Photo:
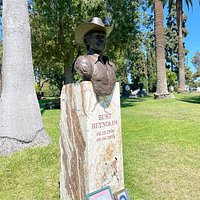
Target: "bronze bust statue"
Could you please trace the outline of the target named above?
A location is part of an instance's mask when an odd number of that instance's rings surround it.
[[[115,65],[107,57],[102,54],[105,49],[106,38],[108,37],[112,29],[111,27],[105,27],[101,19],[102,18],[95,17],[90,21],[82,24],[77,27],[75,33],[75,40],[79,45],[85,44],[87,49],[87,54],[80,56],[76,59],[74,67],[77,72],[81,75],[83,81],[92,81],[94,91],[97,95],[102,96],[110,95],[111,94],[116,81],[116,77],[115,73],[116,69]]]

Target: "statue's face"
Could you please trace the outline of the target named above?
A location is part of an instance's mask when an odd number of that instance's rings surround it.
[[[92,49],[95,51],[99,52],[103,52],[105,48],[106,40],[106,35],[104,33],[98,32],[94,32],[90,34],[89,37],[89,44],[87,44],[91,47],[89,48]]]

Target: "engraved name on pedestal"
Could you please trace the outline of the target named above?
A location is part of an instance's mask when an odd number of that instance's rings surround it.
[[[92,192],[105,186],[110,185],[113,193],[124,188],[123,164],[122,147],[121,124],[120,111],[119,85],[117,82],[111,95],[103,97],[98,97],[94,92],[91,82],[83,82],[79,84],[70,84],[63,87],[61,98],[61,178],[60,176],[61,183],[61,199],[85,199],[85,194]]]

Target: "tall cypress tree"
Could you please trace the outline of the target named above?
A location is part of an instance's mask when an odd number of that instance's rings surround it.
[[[170,69],[171,69],[172,72],[175,72],[179,77],[178,60],[178,30],[176,16],[177,15],[176,8],[175,4],[173,4],[170,9],[168,15],[166,19],[167,21],[167,26],[165,30],[165,38],[166,36],[165,43],[165,49],[166,55],[165,53],[166,63],[166,67]],[[187,15],[183,13],[182,18],[182,34],[184,39],[188,34],[188,31],[186,27]],[[184,51],[184,55],[186,55],[188,51],[185,47],[185,43],[183,42]]]

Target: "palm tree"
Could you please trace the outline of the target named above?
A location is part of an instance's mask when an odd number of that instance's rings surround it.
[[[185,74],[184,59],[185,51],[184,53],[183,40],[182,26],[183,18],[183,0],[169,0],[169,9],[171,10],[172,5],[175,3],[176,3],[177,24],[178,28],[178,59],[179,77],[179,92],[182,92],[186,90],[185,85]],[[193,6],[193,4],[192,0],[185,0],[185,2],[188,8]],[[199,0],[199,4],[200,2],[200,0]]]
[[[169,91],[168,93],[167,82],[166,72],[165,63],[165,50],[164,43],[165,45],[164,26],[164,19],[163,2],[165,1],[159,0],[152,0],[148,2],[154,5],[154,24],[155,38],[156,54],[157,74],[157,86],[155,96],[156,99],[165,98],[169,98],[170,96]]]
[[[27,0],[20,0],[16,1],[10,0],[3,0],[3,21],[2,25],[3,31],[3,55],[2,78],[2,92],[0,102],[0,154],[9,153],[18,149],[40,144],[46,144],[50,142],[43,129],[43,124],[34,86],[34,78],[31,47],[31,38],[29,21]]]
[[[183,42],[182,25],[182,15],[183,11],[182,0],[176,0],[176,6],[177,18],[178,34],[178,61],[179,77],[179,92],[185,91],[185,74],[184,59],[184,55],[185,55],[184,51]],[[190,2],[191,4],[191,1]]]

